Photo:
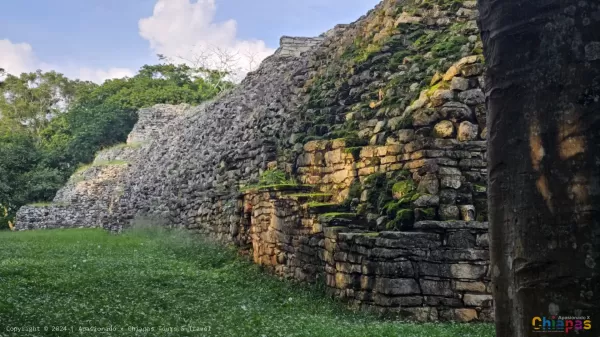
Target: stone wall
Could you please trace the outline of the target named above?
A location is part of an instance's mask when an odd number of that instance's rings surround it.
[[[306,203],[307,194],[297,188],[281,189],[260,189],[247,192],[243,200],[244,215],[239,231],[238,242],[251,244],[254,262],[272,269],[275,273],[284,277],[303,281],[324,282],[332,294],[349,301],[356,306],[380,313],[421,321],[454,320],[466,322],[476,320],[488,321],[493,319],[489,278],[488,223],[469,221],[419,221],[408,231],[388,231],[376,232],[368,231],[366,223],[351,216],[332,215],[311,209],[311,205]]]
[[[314,185],[322,192],[331,193],[335,202],[342,202],[347,198],[353,183],[359,183],[363,203],[371,191],[362,184],[369,177],[376,173],[382,173],[388,176],[400,170],[407,170],[422,195],[414,203],[416,208],[435,208],[435,219],[444,220],[487,221],[486,146],[486,117],[481,77],[483,68],[480,57],[474,56],[460,59],[442,76],[432,81],[432,85],[443,88],[431,91],[423,91],[419,99],[405,110],[411,114],[410,124],[405,122],[406,116],[401,116],[382,121],[372,121],[371,144],[378,144],[377,138],[385,138],[384,145],[348,146],[346,140],[312,141],[305,144],[296,162],[296,172],[302,183]],[[378,214],[372,214],[371,218],[376,219]]]
[[[17,212],[15,230],[61,228],[103,228],[109,223],[117,200],[121,199],[126,183],[125,179],[132,164],[137,161],[143,146],[149,146],[151,140],[157,137],[165,125],[181,115],[189,107],[185,105],[178,106],[158,105],[150,109],[143,109],[138,112],[138,121],[129,136],[127,143],[118,145],[98,152],[93,162],[89,165],[82,167],[73,174],[63,188],[59,190],[50,204],[29,205],[23,207]]]

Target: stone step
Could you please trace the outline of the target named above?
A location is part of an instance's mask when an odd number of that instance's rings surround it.
[[[317,202],[310,202],[303,205],[304,208],[311,214],[315,214],[317,215],[327,213],[345,213],[349,211],[346,206],[341,205],[337,203]]]
[[[302,204],[307,203],[313,202],[322,203],[326,203],[330,202],[334,195],[330,193],[323,193],[315,192],[313,193],[302,193],[286,194],[284,198],[295,200]]]
[[[410,226],[406,228],[401,228],[405,231],[423,231],[430,232],[434,231],[457,230],[467,229],[470,230],[485,231],[487,232],[489,228],[488,222],[468,221],[451,220],[445,221],[427,220],[425,221],[419,221]]]
[[[343,227],[347,229],[365,229],[367,226],[367,222],[362,219],[355,213],[333,212],[329,213],[324,213],[319,215],[319,221],[323,227]]]

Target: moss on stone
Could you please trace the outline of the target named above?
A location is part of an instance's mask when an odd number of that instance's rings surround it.
[[[320,215],[320,217],[327,218],[335,218],[348,219],[352,219],[356,218],[357,214],[358,213],[342,212],[331,212],[327,213],[324,213]]]
[[[377,237],[381,234],[378,232],[367,232],[365,233],[360,233],[360,236],[369,237]]]
[[[344,149],[344,153],[352,155],[355,161],[359,161],[360,159],[360,153],[363,148],[364,147],[350,147]]]
[[[395,183],[392,188],[392,193],[396,196],[397,194],[400,198],[408,194],[416,189],[416,188],[415,184],[413,180],[404,180]]]

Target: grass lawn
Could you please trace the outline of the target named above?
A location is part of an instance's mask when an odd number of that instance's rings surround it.
[[[0,232],[0,336],[270,336],[342,336],[461,337],[486,337],[495,336],[492,324],[419,324],[384,321],[368,315],[349,311],[340,303],[327,298],[316,287],[280,281],[227,249],[202,242],[179,232],[150,229],[133,231],[120,235],[112,235],[100,230],[75,229],[21,232]],[[111,332],[86,331],[103,327]]]

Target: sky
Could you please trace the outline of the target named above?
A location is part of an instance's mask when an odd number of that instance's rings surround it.
[[[254,69],[259,62],[272,53],[279,45],[279,38],[284,35],[295,36],[317,36],[339,23],[353,22],[377,4],[380,0],[83,0],[0,0],[0,67],[13,74],[41,69],[45,71],[55,70],[73,78],[101,82],[107,79],[134,75],[143,64],[158,64],[157,54],[163,54],[175,62],[194,62],[200,65],[215,67],[228,67],[243,72]]]

